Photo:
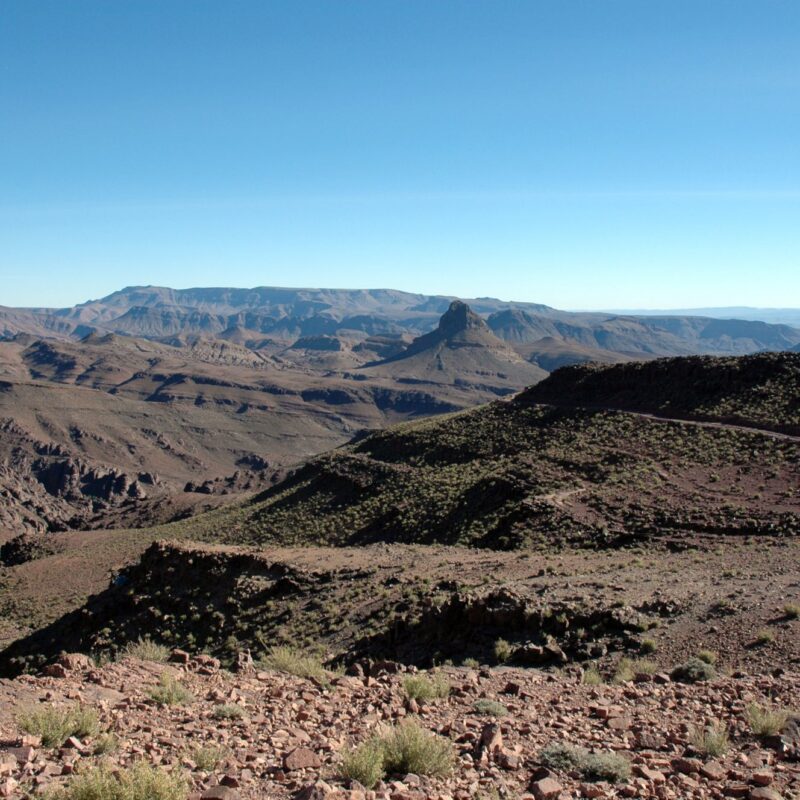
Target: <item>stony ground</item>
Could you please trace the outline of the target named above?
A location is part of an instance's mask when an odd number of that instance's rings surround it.
[[[424,704],[409,702],[403,684],[407,675],[395,665],[372,666],[370,675],[334,676],[326,686],[307,679],[253,669],[235,674],[220,670],[212,658],[203,657],[169,665],[128,658],[98,668],[84,656],[67,656],[45,676],[0,681],[0,797],[18,798],[39,792],[104,759],[120,767],[141,759],[162,767],[179,769],[188,774],[194,795],[225,800],[240,798],[338,797],[353,800],[468,800],[472,798],[609,798],[614,797],[790,799],[800,797],[800,731],[790,723],[784,736],[759,741],[749,729],[745,709],[750,702],[789,708],[800,700],[800,673],[777,669],[773,675],[724,677],[707,683],[680,684],[659,673],[616,685],[586,685],[579,670],[555,675],[534,670],[443,668],[452,690],[449,697]],[[451,740],[457,761],[450,777],[434,779],[416,775],[393,775],[370,791],[341,781],[338,767],[343,753],[381,726],[413,717],[425,728]],[[98,738],[71,739],[60,749],[46,749],[35,736],[23,735],[15,719],[20,710],[45,704],[55,707],[79,703],[97,709],[103,726],[118,738],[118,748],[102,756],[93,755]],[[544,769],[539,754],[544,747],[557,741],[622,755],[632,764],[632,777],[618,784],[584,781],[578,774]],[[691,749],[692,732],[714,722],[728,727],[731,747],[715,759]],[[158,706],[147,694],[167,670],[190,689],[194,698],[182,705]],[[222,747],[220,764],[209,772],[197,767],[197,747]],[[473,706],[481,698],[497,701],[509,712],[497,718],[478,715]],[[214,709],[221,704],[235,704],[245,712],[241,720],[219,721]]]

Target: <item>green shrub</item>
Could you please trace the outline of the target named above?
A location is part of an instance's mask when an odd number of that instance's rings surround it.
[[[627,759],[617,754],[611,753],[590,753],[585,748],[561,742],[554,742],[544,748],[539,755],[539,763],[550,769],[565,772],[577,770],[584,779],[591,781],[608,781],[614,783],[623,781],[630,777],[631,767]]]
[[[674,668],[671,673],[672,679],[680,682],[689,683],[711,680],[716,676],[716,671],[713,665],[701,660],[700,658],[692,657],[685,663]]]
[[[728,751],[729,743],[729,736],[727,727],[721,723],[713,723],[701,729],[697,728],[691,729],[689,733],[689,741],[692,747],[701,754],[715,758],[723,755]]]
[[[613,753],[590,754],[577,766],[585,780],[592,781],[607,781],[611,783],[617,783],[627,780],[631,774],[631,766],[629,761],[621,755]]]
[[[717,664],[718,658],[718,654],[714,651],[705,649],[700,651],[696,654],[696,658],[705,663],[713,666]]]
[[[646,659],[633,659],[624,657],[618,662],[615,673],[612,679],[613,683],[623,683],[633,680],[636,675],[642,673],[653,675],[657,670],[657,665],[653,662]]]
[[[651,638],[646,638],[641,641],[640,646],[640,652],[644,654],[651,654],[657,651],[657,644],[655,640]]]
[[[380,780],[392,774],[413,774],[423,776],[444,776],[452,770],[454,759],[453,747],[449,740],[431,733],[410,720],[392,727],[383,729],[359,746],[344,755],[340,767],[340,775],[347,780],[355,780],[370,789]]]
[[[592,666],[585,670],[582,676],[582,683],[588,685],[600,685],[604,683],[604,680],[602,675],[596,666]]]
[[[149,697],[162,706],[182,705],[191,702],[194,698],[191,692],[181,683],[174,677],[167,673],[161,675],[159,685],[152,688],[148,693]]]
[[[129,642],[121,652],[121,656],[125,656],[153,662],[164,663],[168,661],[170,654],[169,648],[163,645],[154,642],[148,638],[140,638],[134,642]]]
[[[513,647],[509,642],[503,639],[498,639],[494,645],[494,656],[498,663],[506,663],[511,659],[513,652]]]
[[[408,676],[403,683],[406,696],[410,699],[427,701],[429,700],[448,697],[450,693],[451,687],[449,682],[445,676],[440,674],[434,674],[431,678],[421,675]]]
[[[103,733],[97,737],[93,744],[92,750],[92,754],[96,756],[106,755],[117,750],[119,746],[119,739],[114,733]]]
[[[116,770],[103,766],[80,772],[74,776],[66,786],[46,793],[47,800],[186,800],[188,793],[188,783],[182,774],[152,767],[142,761],[127,769]]]
[[[773,632],[766,628],[760,630],[756,636],[755,643],[760,646],[764,646],[773,643],[775,640],[775,636]]]
[[[791,620],[800,618],[800,605],[792,603],[787,603],[789,604],[784,605],[783,610],[786,618]]]
[[[539,763],[550,769],[566,772],[579,767],[588,755],[588,751],[581,747],[559,742],[555,742],[546,746],[539,754]]]
[[[83,738],[96,736],[100,730],[100,726],[97,714],[93,709],[82,706],[74,706],[66,708],[59,708],[51,706],[41,707],[23,710],[18,713],[16,719],[18,725],[24,732],[41,737],[44,747],[59,747],[71,736]]]
[[[343,779],[356,781],[368,789],[372,789],[377,783],[385,777],[384,762],[384,753],[382,743],[376,738],[371,738],[356,748],[352,749],[343,756],[340,768],[340,774]]]
[[[319,658],[301,651],[291,646],[277,646],[270,649],[260,660],[260,665],[266,669],[281,672],[299,677],[314,679],[320,682],[327,682],[328,676]]]
[[[493,700],[483,698],[476,701],[473,706],[473,711],[477,714],[481,715],[498,717],[507,715],[508,711],[507,707],[501,703]]]
[[[243,718],[244,714],[242,707],[236,704],[221,704],[216,705],[212,713],[213,718],[217,720],[238,720]]]
[[[760,737],[772,736],[782,731],[786,724],[790,715],[787,711],[781,709],[758,706],[760,705],[752,703],[747,706],[745,711],[747,720],[754,734]]]
[[[192,749],[190,757],[192,761],[196,764],[197,768],[203,771],[210,772],[216,769],[219,764],[230,754],[226,747],[210,744],[196,746]]]
[[[462,662],[462,666],[473,669],[479,668],[480,664],[478,660],[474,658],[465,658]]]

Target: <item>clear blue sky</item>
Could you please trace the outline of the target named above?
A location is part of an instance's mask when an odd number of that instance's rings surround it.
[[[0,6],[0,305],[68,305],[132,284],[388,287],[427,292],[538,301],[564,308],[677,307],[728,305],[800,306],[800,3],[796,0],[392,0],[180,0],[3,0]]]

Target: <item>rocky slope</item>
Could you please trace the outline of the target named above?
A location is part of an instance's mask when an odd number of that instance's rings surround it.
[[[771,800],[796,797],[800,787],[798,723],[789,722],[773,737],[756,737],[748,721],[748,707],[789,707],[800,690],[800,675],[794,671],[774,677],[737,676],[691,685],[674,683],[662,675],[602,686],[582,685],[580,671],[555,677],[534,671],[444,668],[435,677],[449,696],[421,703],[408,697],[408,679],[429,677],[408,674],[389,663],[320,682],[255,668],[233,674],[220,671],[218,663],[207,657],[192,658],[177,652],[171,665],[129,658],[98,668],[82,655],[66,655],[49,676],[0,682],[0,759],[3,797],[19,798],[67,784],[103,764],[115,771],[142,762],[186,781],[176,797],[233,800],[267,797],[307,800],[457,800],[491,796],[557,800],[624,797],[706,800],[725,797]],[[343,777],[343,763],[358,745],[403,723],[425,731],[444,749],[446,766],[441,775],[428,776],[423,762],[411,762],[417,769],[386,774],[368,787]],[[62,748],[44,746],[38,737],[23,733],[13,715],[17,709],[43,707],[61,710],[80,706],[98,719],[91,735],[70,737]],[[710,723],[728,730],[729,747],[714,756],[698,749],[697,733]],[[167,675],[190,692],[181,705],[156,704],[150,694]],[[578,754],[586,750],[577,768],[556,754]]]

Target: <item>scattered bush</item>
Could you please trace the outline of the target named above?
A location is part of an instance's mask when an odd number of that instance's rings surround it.
[[[121,656],[125,656],[159,663],[164,663],[168,661],[170,653],[169,647],[153,642],[150,638],[140,638],[134,642],[129,642],[121,652]]]
[[[158,704],[164,706],[181,705],[191,702],[194,698],[191,692],[181,683],[174,677],[167,673],[161,675],[159,685],[149,690],[148,695]]]
[[[220,763],[229,756],[229,751],[224,747],[218,745],[208,744],[194,747],[191,752],[191,760],[196,764],[197,768],[203,771],[208,772],[215,770]]]
[[[511,659],[513,652],[513,647],[509,642],[503,639],[498,639],[494,645],[494,656],[498,663],[506,663]]]
[[[636,675],[642,673],[652,675],[657,671],[657,665],[652,661],[645,659],[631,659],[623,656],[618,663],[612,680],[615,683],[622,683],[630,681],[634,679]]]
[[[480,664],[478,660],[474,658],[465,658],[462,662],[462,666],[473,669],[479,668]]]
[[[493,700],[483,698],[476,701],[473,706],[473,711],[477,714],[481,715],[498,717],[507,715],[508,711],[507,707],[501,703]]]
[[[756,637],[755,641],[756,645],[763,646],[773,643],[775,640],[775,636],[773,632],[766,628],[759,631]]]
[[[693,657],[683,664],[676,667],[672,670],[671,675],[672,679],[680,682],[689,683],[711,680],[716,677],[716,671],[713,665],[696,657]]]
[[[790,716],[788,712],[784,710],[775,708],[763,707],[751,702],[747,707],[745,711],[747,720],[754,734],[760,737],[772,736],[782,731],[786,724]]]
[[[592,781],[608,781],[614,783],[626,780],[631,776],[631,766],[627,759],[617,754],[611,753],[590,753],[584,748],[560,742],[556,742],[547,746],[540,752],[539,761],[542,765],[550,769],[566,772],[577,770],[584,779]]]
[[[595,781],[607,781],[613,783],[617,783],[627,780],[631,774],[631,766],[629,761],[621,755],[613,753],[599,753],[588,755],[578,767],[582,775],[586,780]]]
[[[102,766],[76,774],[65,787],[56,789],[46,794],[47,800],[186,800],[188,793],[188,784],[184,777],[176,772],[169,772],[140,762],[128,769],[116,770]]]
[[[698,752],[704,755],[712,757],[718,757],[723,755],[728,751],[729,743],[729,736],[727,727],[721,723],[713,723],[701,729],[692,729],[689,733],[689,741],[692,747]]]
[[[640,652],[644,654],[651,654],[657,651],[657,644],[655,640],[651,638],[646,638],[641,641],[640,646]]]
[[[588,685],[600,685],[604,683],[603,676],[595,666],[592,666],[585,670],[582,676],[582,683]]]
[[[588,753],[584,748],[560,742],[555,742],[546,746],[539,754],[539,763],[550,769],[566,772],[579,767],[587,757]]]
[[[61,746],[69,737],[74,736],[81,738],[96,736],[100,730],[100,726],[97,714],[93,709],[81,706],[74,706],[67,708],[58,708],[50,706],[23,710],[17,714],[17,724],[24,732],[41,737],[43,746],[56,748]]]
[[[449,741],[422,728],[412,721],[405,721],[391,728],[384,728],[361,745],[344,755],[340,769],[341,776],[348,780],[356,780],[367,788],[372,788],[378,781],[391,774],[408,774],[440,776],[450,773],[454,762],[453,748]]]
[[[445,676],[440,674],[434,674],[431,678],[421,675],[408,676],[403,683],[406,694],[409,699],[428,701],[433,699],[449,697],[451,687],[449,682]]]
[[[97,737],[93,744],[92,750],[92,754],[96,756],[106,755],[117,750],[119,743],[118,737],[112,733],[104,733]]]
[[[718,654],[714,651],[705,649],[700,651],[696,654],[696,658],[705,663],[713,666],[717,664],[718,658]]]
[[[217,720],[239,720],[243,718],[244,714],[242,707],[236,704],[221,704],[216,705],[212,713],[213,718]]]
[[[260,660],[260,664],[266,669],[281,672],[299,677],[314,679],[322,683],[327,682],[328,676],[320,659],[289,646],[278,646],[270,649]]]
[[[800,605],[792,603],[787,603],[789,604],[784,605],[783,610],[786,618],[792,620],[800,618]]]

